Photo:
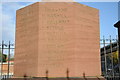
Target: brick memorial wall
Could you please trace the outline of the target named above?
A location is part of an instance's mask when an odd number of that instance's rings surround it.
[[[100,56],[99,49],[100,49],[99,44],[99,12],[97,9],[93,8],[74,2],[73,3],[61,2],[57,3],[53,2],[49,3],[45,2],[39,2],[34,4],[33,4],[19,10],[17,12],[16,42],[15,59],[15,67],[14,71],[15,73],[15,77],[21,77],[25,75],[27,76],[36,77],[66,77],[68,71],[69,73],[69,77],[78,77],[83,76],[84,73],[87,76],[100,76],[101,74]]]

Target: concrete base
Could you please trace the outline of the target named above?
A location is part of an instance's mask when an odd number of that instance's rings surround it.
[[[100,78],[94,77],[90,77],[86,78],[88,77],[84,78],[83,77],[81,78],[15,78],[5,79],[8,80],[105,80],[105,78],[101,77]]]

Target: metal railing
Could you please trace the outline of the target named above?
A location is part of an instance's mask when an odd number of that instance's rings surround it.
[[[112,39],[111,36],[109,38],[105,39],[104,35],[103,37],[104,38],[100,40],[101,46],[100,44],[101,48],[100,50],[101,52],[101,63],[102,67],[101,65],[102,73],[102,75],[108,80],[120,80],[120,79],[119,72],[120,74],[119,65],[119,60],[118,62],[119,58],[118,56],[119,54],[118,50],[119,51],[118,39],[116,36],[116,39]]]
[[[102,76],[103,76],[108,80],[120,80],[120,76],[118,75],[120,72],[120,71],[118,68],[119,65],[118,62],[114,62],[114,56],[113,58],[114,52],[117,52],[118,54],[119,44],[118,46],[118,41],[117,37],[113,39],[112,40],[111,36],[108,38],[106,40],[104,36],[103,39],[100,39],[100,43],[101,49],[100,48],[101,54],[101,63],[102,67],[101,65],[102,72]],[[14,50],[14,46],[12,42],[12,45],[10,41],[6,44],[3,40],[0,46],[0,50],[2,51],[2,55],[1,55],[3,58],[3,54],[5,50],[9,50],[7,51],[8,53],[8,68],[7,75],[3,75],[2,68],[3,70],[3,65],[2,67],[3,62],[1,60],[1,75],[0,77],[3,78],[12,78],[10,77],[14,76],[9,74],[9,70],[10,66],[9,66],[10,64],[9,59],[10,61],[11,50]]]
[[[1,80],[5,80],[9,78],[12,78],[14,76],[12,75],[4,75],[0,76],[0,78]]]
[[[5,43],[5,41],[2,41],[1,45],[0,43],[0,49],[1,53],[0,57],[1,55],[0,66],[0,78],[11,78],[12,76],[10,72],[10,67],[11,65],[10,60],[11,56],[11,52],[14,52],[14,45],[13,43],[9,41],[10,42]],[[7,55],[7,60],[6,64],[8,65],[7,67],[7,71],[4,75],[3,66],[5,63],[3,63],[4,54],[2,53],[6,53]],[[13,51],[11,51],[12,49]]]

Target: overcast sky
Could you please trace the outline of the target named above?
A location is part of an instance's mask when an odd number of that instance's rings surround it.
[[[113,27],[114,23],[118,21],[118,2],[113,2],[114,1],[112,0],[108,0],[110,1],[109,2],[80,2],[80,3],[96,8],[100,10],[100,35],[102,39],[103,34],[106,38],[107,37],[110,35],[112,35],[113,38],[115,38],[117,33],[117,30]],[[1,38],[0,39],[3,40],[7,41],[9,40],[14,41],[15,39],[15,24],[16,14],[16,10],[28,5],[33,3],[35,2],[24,2],[26,0],[23,0],[23,2],[16,2],[15,0],[12,0],[12,2],[8,2],[5,0],[3,0],[5,1],[1,3],[2,5],[2,9],[0,6],[0,19],[1,17],[0,23],[1,21],[0,25],[3,27],[0,27],[0,29],[2,33],[2,38]],[[75,0],[78,1],[82,1],[80,0]],[[33,1],[37,1],[39,0],[35,0]],[[0,35],[0,37],[1,37],[1,33]],[[27,0],[29,1],[31,0]],[[113,1],[111,2],[110,2],[111,1]]]

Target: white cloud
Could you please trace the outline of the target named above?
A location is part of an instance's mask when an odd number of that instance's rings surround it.
[[[12,23],[12,17],[10,15],[4,14],[2,16],[2,24],[3,28],[2,26],[2,32],[3,34],[2,35],[4,40],[14,40],[14,35],[15,29],[15,25],[16,24]]]
[[[2,24],[2,30],[1,28],[2,32],[2,36],[3,40],[7,41],[10,40],[14,41],[15,39],[15,24],[16,26],[15,22],[16,22],[15,18],[16,14],[16,10],[20,8],[26,6],[24,5],[28,5],[28,3],[22,4],[23,3],[9,2],[5,2],[3,3],[2,4],[2,11],[0,15],[1,17],[2,15],[2,22],[1,20]]]
[[[2,40],[2,3],[0,3],[0,43]]]
[[[23,2],[4,2],[3,5],[3,7],[7,7],[8,9],[6,10],[14,10],[14,11],[23,7],[25,7],[25,5],[21,4]],[[24,3],[25,3],[25,2],[24,1]]]

